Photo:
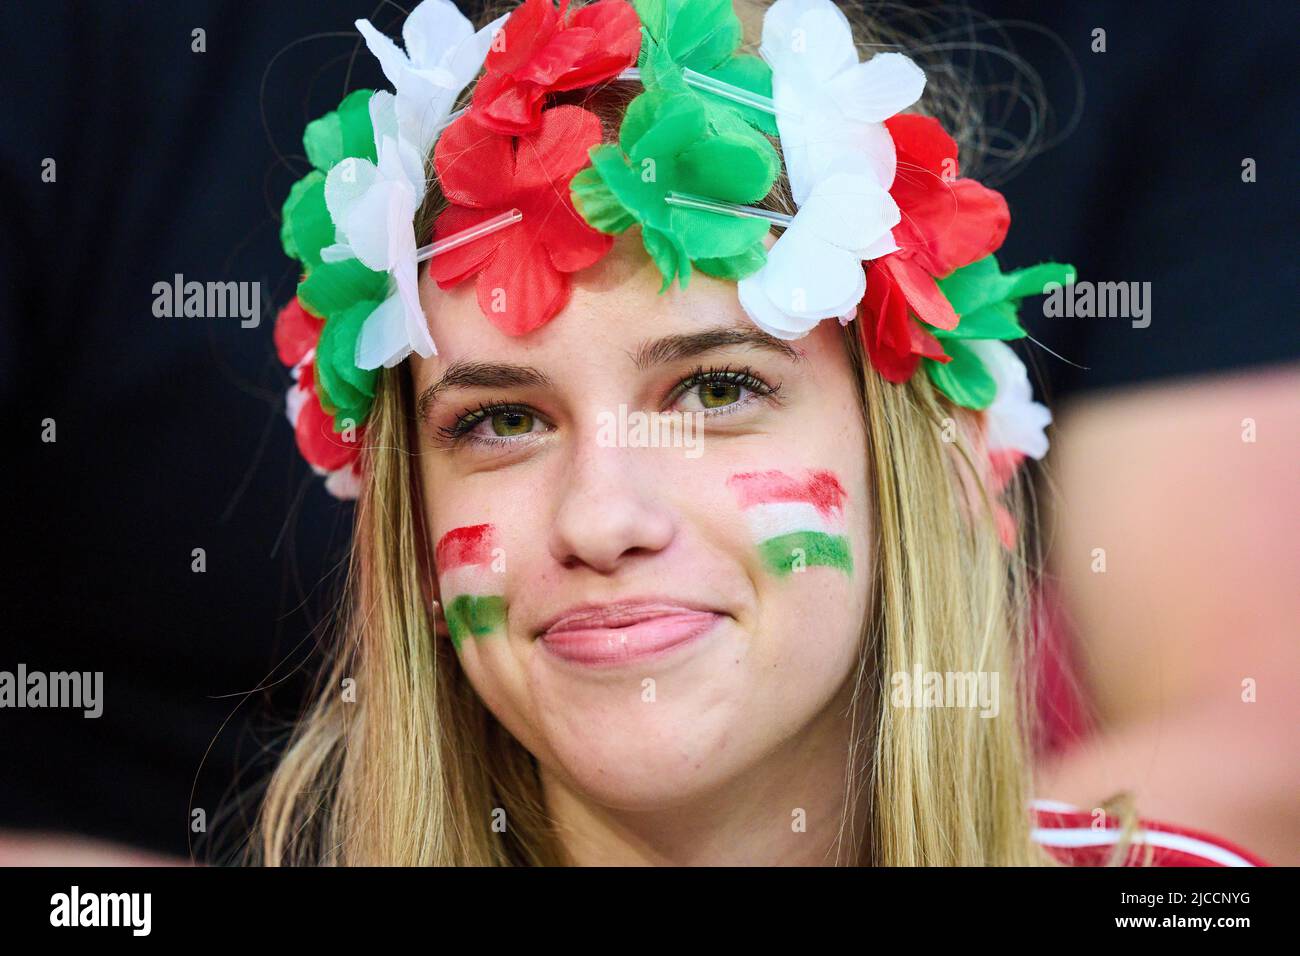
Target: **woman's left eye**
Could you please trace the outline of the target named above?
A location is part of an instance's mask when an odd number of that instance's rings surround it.
[[[774,394],[777,390],[747,369],[720,369],[698,370],[678,384],[671,398],[679,411],[708,413],[746,404],[755,397],[766,397]]]

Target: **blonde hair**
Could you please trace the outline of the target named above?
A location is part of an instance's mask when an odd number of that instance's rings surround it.
[[[849,713],[851,744],[845,756],[844,807],[836,865],[1032,865],[1052,862],[1030,837],[1031,662],[1027,646],[1029,565],[1025,548],[1004,548],[982,476],[978,421],[937,393],[922,373],[903,386],[886,383],[870,367],[853,324],[842,335],[860,387],[872,497],[873,556],[869,610],[862,629]],[[381,374],[363,456],[366,479],[357,507],[346,600],[311,702],[268,785],[249,848],[251,861],[269,864],[428,865],[559,865],[568,862],[542,797],[536,759],[504,729],[476,695],[448,641],[438,639],[432,606],[433,568],[417,470],[411,381],[405,365]],[[1003,690],[998,717],[988,720],[969,707],[894,707],[889,698],[890,675],[917,671],[998,673]],[[628,99],[612,86],[582,101],[602,116],[610,139]],[[756,37],[765,4],[738,0],[736,6],[750,38]],[[1003,496],[1023,533],[1029,523],[1019,483]],[[445,201],[434,185],[419,218],[425,233]],[[794,212],[784,176],[765,204],[781,211]],[[856,25],[863,44],[880,39],[871,24]],[[491,826],[498,807],[510,823],[501,833]],[[344,699],[347,680],[355,681],[355,701]]]

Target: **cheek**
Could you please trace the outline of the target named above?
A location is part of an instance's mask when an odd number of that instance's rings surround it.
[[[854,564],[846,489],[835,472],[823,468],[793,473],[781,470],[744,471],[730,475],[727,483],[744,518],[763,568],[768,574],[780,577],[805,573],[811,568],[825,568],[852,577]]]
[[[458,651],[462,651],[466,643],[504,634],[507,619],[506,582],[507,553],[495,523],[479,523],[454,527],[438,537],[435,549],[438,590],[449,636]]]
[[[861,468],[841,472],[822,468],[744,471],[733,474],[726,482],[748,531],[759,611],[756,646],[764,649],[762,665],[780,678],[770,686],[771,699],[781,711],[806,715],[828,702],[855,667],[867,606],[869,514]]]
[[[485,706],[527,745],[536,743],[527,730],[532,722],[526,681],[513,652],[511,641],[511,610],[518,602],[520,581],[527,576],[518,545],[530,532],[518,520],[504,519],[481,505],[492,497],[467,497],[461,502],[454,497],[441,503],[430,517],[430,528],[448,528],[435,538],[435,566],[437,570],[437,592],[442,606],[436,640],[450,640],[468,680]],[[457,519],[476,523],[453,524]]]

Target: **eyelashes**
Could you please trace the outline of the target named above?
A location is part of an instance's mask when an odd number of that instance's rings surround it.
[[[442,448],[455,448],[470,445],[488,449],[517,448],[534,440],[556,427],[530,406],[503,398],[485,401],[457,412],[451,422],[434,429],[435,443]],[[736,390],[738,397],[721,405],[685,410],[711,418],[732,414],[747,408],[758,400],[779,404],[780,382],[771,383],[748,366],[706,366],[700,365],[671,388],[663,403],[668,407],[704,389]],[[496,426],[498,415],[517,426],[524,419],[530,426],[528,431],[507,436],[478,433],[485,422]],[[716,391],[710,400],[720,397]]]
[[[780,383],[770,384],[755,373],[751,367],[716,366],[707,368],[700,366],[679,383],[670,394],[669,401],[674,401],[683,395],[695,389],[720,385],[736,386],[749,390],[754,396],[762,398],[773,398],[781,387]]]
[[[435,431],[442,445],[453,446],[471,437],[470,433],[479,425],[500,415],[521,417],[536,421],[541,418],[527,406],[506,400],[494,400],[481,403],[473,408],[462,410],[451,425],[438,427]],[[491,445],[495,445],[504,442],[508,444],[517,444],[521,436],[508,437],[504,436],[473,436],[474,440]]]

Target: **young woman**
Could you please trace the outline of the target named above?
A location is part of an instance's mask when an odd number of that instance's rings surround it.
[[[1030,570],[1016,466],[1044,454],[1046,415],[1012,349],[1018,300],[1073,275],[1054,263],[1005,273],[994,257],[1010,219],[1000,195],[961,175],[956,144],[924,109],[925,74],[899,52],[858,60],[872,33],[828,0],[750,3],[604,0],[584,6],[529,0],[475,31],[448,0],[425,0],[405,21],[402,47],[357,21],[396,93],[359,91],[306,130],[313,170],[292,189],[282,234],[305,279],[276,326],[277,348],[295,375],[288,406],[302,452],[337,495],[358,498],[349,598],[315,696],[268,787],[254,850],[263,863],[1012,865],[1063,862],[1254,862],[1238,849],[1183,831],[1170,840],[1126,815],[1036,803],[1029,761],[1033,659],[1027,638]]]

